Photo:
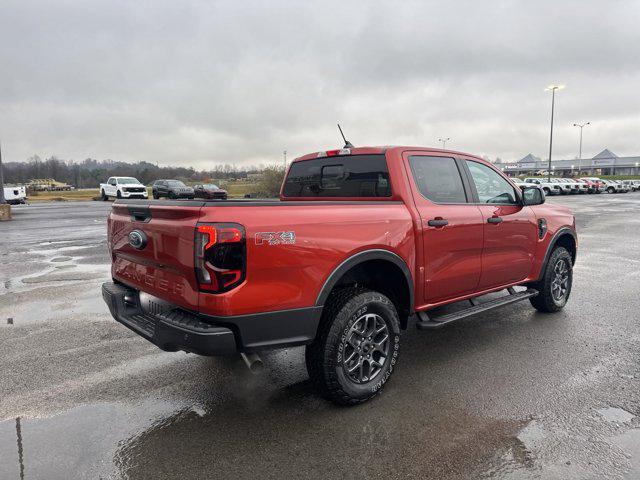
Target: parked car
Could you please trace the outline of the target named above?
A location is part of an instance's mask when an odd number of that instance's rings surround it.
[[[546,196],[553,195],[558,195],[563,193],[562,187],[555,183],[551,182],[547,182],[546,179],[540,178],[531,177],[529,178],[525,178],[524,181],[525,184],[530,184],[537,185],[542,189]]]
[[[627,193],[631,190],[631,186],[627,184],[620,180],[613,180],[620,188],[620,192],[623,193]]]
[[[156,180],[152,187],[152,194],[154,199],[158,199],[162,197],[166,197],[170,199],[177,199],[182,198],[193,199],[195,195],[194,193],[194,189],[185,185],[182,181],[176,180]]]
[[[588,193],[596,193],[598,194],[604,192],[604,184],[598,179],[581,178],[576,180],[583,183],[585,183],[588,187]]]
[[[214,184],[197,184],[194,188],[195,197],[199,198],[212,199],[227,199],[228,196],[227,191],[221,188]]]
[[[21,204],[25,204],[27,200],[27,194],[25,186],[4,186],[4,197],[7,203],[14,205]]]
[[[182,205],[167,201],[117,200],[108,218],[108,243],[112,258],[111,280],[102,286],[103,297],[115,319],[165,351],[183,350],[205,356],[241,353],[247,365],[255,365],[261,350],[306,344],[306,365],[312,382],[323,395],[339,404],[358,405],[379,393],[395,370],[401,345],[400,332],[416,314],[418,329],[434,329],[488,310],[526,299],[542,313],[562,310],[570,296],[577,245],[574,216],[566,207],[547,204],[539,186],[533,185],[521,190],[493,165],[476,156],[417,147],[361,147],[310,153],[291,162],[278,200],[191,201]],[[448,314],[434,313],[435,307],[458,302],[463,309]],[[506,294],[488,300],[480,295],[506,290]]]
[[[106,183],[100,183],[100,195],[102,199],[106,201],[109,197],[122,198],[139,198],[144,199],[148,198],[148,193],[146,187],[135,178],[131,177],[110,177]]]
[[[634,191],[640,190],[640,180],[630,180],[630,181],[633,186]]]
[[[579,189],[576,185],[571,182],[566,181],[566,179],[560,178],[550,178],[550,182],[560,185],[563,194],[575,194],[579,193]]]
[[[611,194],[612,193],[621,193],[623,189],[621,185],[612,180],[603,179],[602,182],[604,183],[605,189],[606,192]]]
[[[575,179],[569,178],[563,178],[560,180],[562,180],[568,183],[577,187],[577,193],[584,194],[589,193],[589,186],[586,184]]]
[[[634,183],[634,180],[621,180],[620,182],[627,190],[628,191],[635,191],[639,188],[640,182],[638,184]]]

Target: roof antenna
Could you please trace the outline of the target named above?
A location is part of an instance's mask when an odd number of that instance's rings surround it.
[[[354,148],[353,144],[347,140],[346,139],[344,134],[339,124],[337,124],[338,127],[341,135],[345,143],[344,147],[342,148]]]

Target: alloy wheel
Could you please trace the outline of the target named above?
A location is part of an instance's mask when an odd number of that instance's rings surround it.
[[[384,319],[379,314],[365,314],[354,322],[345,338],[343,345],[343,368],[346,375],[352,382],[359,384],[367,382],[375,378],[383,369],[388,359],[390,347],[390,338],[388,326]]]
[[[554,275],[551,284],[551,293],[555,302],[559,303],[563,301],[567,295],[568,291],[569,275],[569,269],[566,260],[560,258],[554,266]]]

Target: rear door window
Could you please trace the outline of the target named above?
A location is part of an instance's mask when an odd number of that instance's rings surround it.
[[[467,199],[460,172],[454,159],[450,157],[426,156],[419,155],[409,157],[409,161],[414,179],[418,188],[423,196],[436,203],[467,203]]]
[[[283,193],[284,197],[322,197],[326,198],[351,197],[391,197],[391,187],[389,179],[389,173],[384,153],[371,155],[358,155],[327,157],[295,162],[291,166],[284,184]]]

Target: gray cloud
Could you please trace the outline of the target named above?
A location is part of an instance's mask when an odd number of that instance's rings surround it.
[[[593,123],[585,133],[584,153],[591,156],[606,146],[620,155],[640,153],[640,32],[640,3],[619,1],[385,2],[270,2],[143,1],[133,2],[4,2],[0,11],[0,135],[6,160],[23,160],[34,153],[79,159],[88,157],[139,160],[204,167],[214,162],[251,163],[278,161],[285,147],[292,156],[340,145],[335,123],[339,119],[354,144],[404,144],[437,146],[438,136],[451,136],[451,148],[514,160],[531,151],[544,157],[547,148],[550,98],[543,88],[554,81],[568,84],[558,97],[555,157],[574,157],[577,149],[577,132],[570,124],[587,120]]]

